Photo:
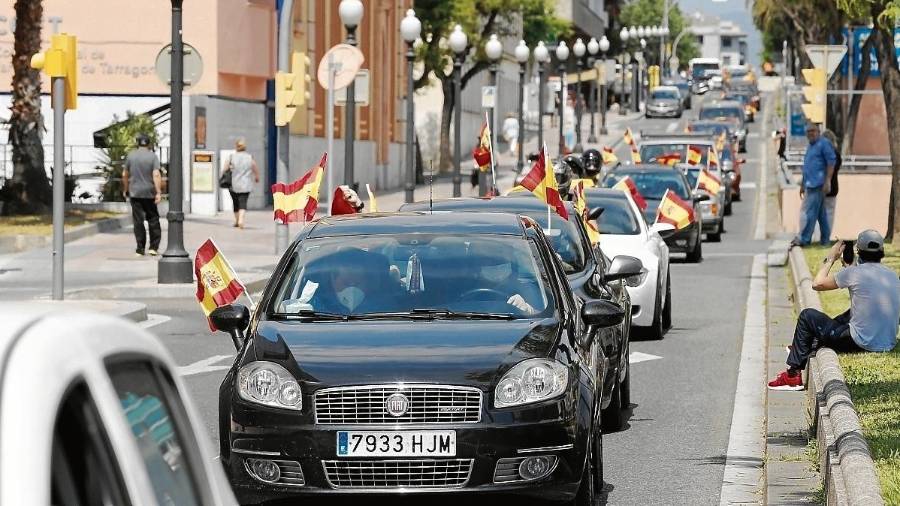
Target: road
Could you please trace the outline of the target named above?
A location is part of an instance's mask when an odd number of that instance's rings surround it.
[[[759,122],[752,124],[743,172],[743,201],[734,204],[734,214],[726,219],[726,233],[721,243],[704,243],[704,261],[699,265],[676,262],[672,265],[673,327],[662,341],[635,341],[632,345],[632,407],[629,420],[623,431],[604,435],[605,486],[602,500],[611,505],[688,504],[695,505],[718,504],[729,437],[742,340],[743,322],[753,255],[765,251],[766,242],[754,239],[757,211],[756,192],[763,156],[762,145],[766,140]],[[218,385],[235,352],[227,335],[210,333],[193,300],[145,300],[151,313],[165,316],[152,321],[151,329],[175,355],[215,447],[219,446],[216,422]],[[695,99],[695,107],[680,120],[640,120],[632,130],[679,131],[700,107]],[[620,144],[617,155],[624,161],[629,158],[626,146]]]

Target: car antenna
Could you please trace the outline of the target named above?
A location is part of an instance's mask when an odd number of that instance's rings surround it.
[[[433,162],[433,157],[430,161],[429,189],[429,210],[432,215],[433,213],[433,179],[434,175]]]

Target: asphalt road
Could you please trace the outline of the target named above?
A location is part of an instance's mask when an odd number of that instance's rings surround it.
[[[686,504],[695,505],[718,504],[730,428],[752,258],[754,254],[765,251],[766,242],[753,240],[756,211],[756,188],[763,156],[760,147],[766,139],[759,122],[752,124],[743,174],[743,201],[734,204],[734,214],[726,219],[726,232],[721,243],[704,243],[704,260],[700,265],[672,262],[673,327],[662,341],[636,341],[630,346],[634,358],[641,357],[632,370],[632,407],[629,421],[624,430],[604,436],[605,485],[603,495],[604,504],[617,505]],[[226,334],[211,334],[194,300],[145,300],[151,313],[165,315],[150,331],[159,336],[183,367],[182,372],[215,447],[219,446],[216,421],[218,386],[235,352]],[[700,107],[695,99],[695,107],[680,120],[640,120],[632,130],[680,131]],[[627,148],[621,144],[616,151],[621,160],[629,159]],[[305,500],[303,504],[317,504],[315,500]]]

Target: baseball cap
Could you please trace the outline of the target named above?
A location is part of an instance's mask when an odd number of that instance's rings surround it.
[[[874,253],[884,251],[884,240],[880,233],[871,229],[862,231],[858,236],[857,243],[858,251]]]

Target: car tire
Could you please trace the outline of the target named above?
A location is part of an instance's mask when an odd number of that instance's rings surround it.
[[[686,260],[690,263],[700,263],[702,260],[702,240],[698,235],[698,239],[693,250],[687,254]]]
[[[746,153],[747,149],[746,148],[746,142],[741,142],[739,145],[739,153]]]
[[[654,316],[651,325],[649,329],[650,335],[649,337],[654,340],[659,340],[663,339],[665,332],[663,324],[661,299],[660,294],[658,291],[654,307]]]
[[[663,327],[667,332],[672,326],[672,310],[671,287],[670,277],[667,277],[666,285],[665,298],[665,302],[663,308]]]
[[[709,242],[714,242],[716,243],[721,242],[721,224],[720,227],[717,232],[713,233],[708,233],[707,232],[706,237]]]
[[[734,199],[732,196],[732,200],[729,201],[725,204],[724,209],[724,215],[727,216],[731,216],[733,212],[732,205]]]
[[[589,446],[590,450],[585,462],[584,468],[576,497],[572,501],[568,503],[571,506],[595,506],[599,504],[599,492],[596,486],[598,481],[602,484],[602,432],[601,434],[592,436],[594,439]],[[599,440],[599,450],[601,454],[599,458],[600,468],[596,470],[595,460],[597,460],[596,454],[598,445],[597,440]]]
[[[741,196],[740,192],[738,192],[733,194],[732,199],[733,202],[740,202],[741,200]]]
[[[621,430],[624,424],[624,417],[621,410],[621,390],[618,378],[616,378],[611,391],[611,397],[610,402],[606,409],[603,409],[601,415],[601,424],[604,432],[615,432]]]
[[[626,372],[625,377],[620,386],[620,395],[619,393],[620,407],[623,419],[626,415],[626,411],[630,408],[631,401],[630,382],[630,374],[631,368],[628,357],[630,356],[630,343],[626,348],[625,352],[626,354]]]

